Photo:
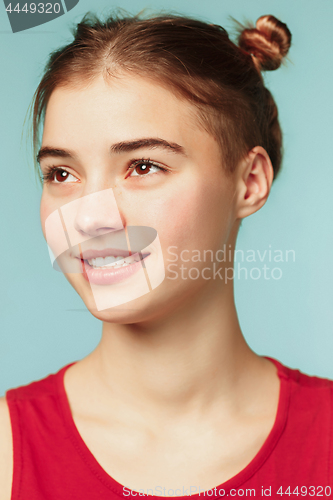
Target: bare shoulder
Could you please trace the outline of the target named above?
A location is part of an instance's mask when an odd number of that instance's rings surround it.
[[[10,419],[8,406],[5,398],[0,398],[0,500],[10,500],[11,496],[12,477],[13,467],[13,458],[12,435]]]

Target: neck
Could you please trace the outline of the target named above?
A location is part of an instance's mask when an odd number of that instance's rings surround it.
[[[93,365],[96,375],[103,384],[105,394],[121,396],[125,394],[134,407],[139,404],[147,409],[163,414],[168,413],[186,412],[194,408],[205,411],[218,400],[230,401],[246,376],[246,372],[258,362],[258,358],[248,346],[241,332],[234,303],[232,284],[228,284],[219,291],[205,289],[202,295],[190,300],[171,315],[145,323],[124,324],[108,323],[104,322],[101,341],[95,350],[85,361]]]

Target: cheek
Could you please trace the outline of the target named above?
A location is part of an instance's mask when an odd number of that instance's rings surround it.
[[[187,188],[175,191],[172,196],[164,198],[153,208],[154,222],[151,218],[152,213],[147,213],[147,219],[151,220],[151,225],[157,229],[163,246],[174,245],[185,248],[207,248],[219,246],[227,237],[231,226],[232,208],[230,190],[208,181],[204,183],[187,183]]]
[[[40,206],[40,218],[42,230],[44,237],[45,238],[46,238],[45,229],[45,222],[48,216],[50,215],[51,211],[49,206],[45,199],[45,197],[43,194],[41,199]]]
[[[54,200],[50,199],[48,195],[43,191],[40,204],[40,217],[41,225],[45,240],[46,239],[45,226],[45,222],[50,215],[58,209],[61,205],[61,204],[55,202]]]

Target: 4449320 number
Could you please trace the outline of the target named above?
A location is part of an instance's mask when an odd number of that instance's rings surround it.
[[[60,13],[61,7],[60,3],[53,3],[55,4],[49,3],[25,3],[21,8],[19,2],[12,9],[12,5],[10,2],[6,8],[6,12],[12,13],[16,12],[17,13],[23,12],[28,14],[29,13],[33,14],[36,13],[53,13],[57,14]]]

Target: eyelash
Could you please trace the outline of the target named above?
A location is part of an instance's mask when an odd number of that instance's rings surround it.
[[[42,182],[47,184],[48,183],[54,182],[54,177],[56,172],[66,172],[70,175],[74,175],[64,168],[51,165],[46,167],[45,173],[42,173]],[[133,162],[128,166],[128,171],[133,172],[137,166],[147,164],[152,167],[158,168],[161,171],[167,173],[169,172],[168,169],[162,167],[156,164],[149,159],[143,159],[131,161]],[[138,174],[138,175],[134,177],[144,177],[148,175],[142,175]],[[62,184],[62,182],[55,182],[58,184]],[[154,174],[149,174],[152,175]]]

